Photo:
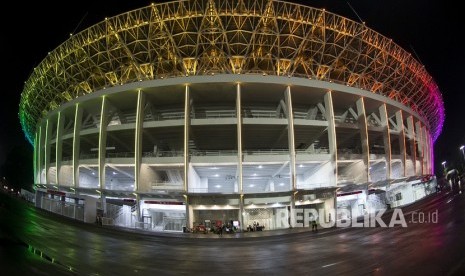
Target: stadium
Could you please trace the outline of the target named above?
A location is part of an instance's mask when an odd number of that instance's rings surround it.
[[[88,222],[94,222],[96,216],[101,217],[104,223],[160,231],[180,231],[202,225],[208,228],[221,224],[232,224],[241,230],[257,222],[267,230],[291,227],[305,226],[296,210],[311,208],[325,209],[325,221],[341,219],[330,215],[329,209],[346,208],[355,217],[389,206],[399,206],[419,199],[433,191],[433,143],[440,134],[444,120],[444,104],[438,87],[423,65],[393,41],[362,24],[324,10],[287,2],[270,0],[182,0],[152,5],[109,18],[72,36],[48,54],[34,70],[24,85],[19,108],[19,116],[24,133],[34,147],[35,206]]]

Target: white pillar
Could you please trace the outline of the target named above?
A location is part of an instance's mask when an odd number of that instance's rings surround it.
[[[237,182],[239,187],[239,192],[242,196],[243,192],[243,177],[242,162],[243,158],[242,151],[242,121],[241,94],[241,88],[240,84],[236,84],[236,105],[237,127],[237,144],[238,156],[237,154],[238,160],[238,171]]]
[[[386,104],[384,104],[379,107],[381,126],[383,129],[383,140],[385,153],[386,167],[386,179],[391,179],[392,166],[391,165],[391,148],[390,131],[389,122]]]
[[[144,119],[145,115],[144,111],[145,101],[145,94],[139,88],[138,93],[136,112],[136,116],[135,139],[135,149],[134,172],[135,178],[134,187],[134,191],[139,191],[140,179],[141,168],[142,154],[142,132]],[[136,201],[137,221],[140,221],[141,217],[140,200],[140,195],[136,193]]]
[[[429,161],[428,163],[429,173],[432,174],[434,173],[434,146],[432,138],[429,131],[427,131],[428,142],[429,154]]]
[[[429,174],[431,173],[431,164],[430,166],[431,158],[431,154],[430,141],[429,132],[427,128],[425,127],[424,133],[425,135],[425,158],[426,156],[425,165],[426,173]]]
[[[39,167],[38,165],[39,170],[38,174],[39,178],[39,183],[44,184],[46,184],[45,180],[42,176],[42,172],[44,168],[44,159],[45,151],[44,153],[45,143],[45,127],[42,125],[40,125],[39,130],[39,144],[38,155]]]
[[[417,145],[419,153],[418,157],[417,155],[417,160],[419,161],[420,165],[420,167],[418,168],[420,172],[420,175],[424,175],[423,161],[424,159],[424,150],[423,145],[424,147],[423,137],[423,133],[421,123],[422,122],[418,121],[415,124],[415,132],[417,136]]]
[[[285,99],[287,107],[288,129],[288,143],[290,158],[290,162],[291,184],[291,189],[295,191],[297,189],[296,184],[296,165],[295,142],[294,127],[293,112],[292,103],[291,90],[290,86],[287,86],[285,92]]]
[[[405,134],[403,120],[403,115],[401,110],[398,110],[395,115],[396,119],[396,121],[397,129],[399,133],[398,137],[399,137],[401,160],[403,167],[403,172],[402,176],[404,177],[408,176],[406,174],[406,151],[405,138]]]
[[[243,171],[242,162],[243,158],[242,151],[242,118],[241,95],[241,86],[238,82],[236,85],[236,106],[237,128],[237,147],[238,155],[237,153],[238,161],[238,170],[237,177],[238,191],[240,195],[239,202],[239,215],[238,217],[241,230],[244,229],[243,222],[243,195],[244,197],[243,188]]]
[[[184,195],[185,202],[186,222],[186,227],[191,228],[193,227],[193,221],[191,224],[190,209],[189,199],[188,195]]]
[[[243,224],[244,222],[244,196],[245,195],[241,194],[239,200],[239,219],[240,227],[241,231],[247,227]]]
[[[56,159],[56,183],[59,187],[60,185],[60,174],[62,158],[62,138],[63,134],[64,124],[65,115],[60,111],[61,112],[58,112],[57,126],[56,143],[56,153],[55,151],[56,156],[55,161]]]
[[[423,170],[423,174],[429,174],[427,163],[428,163],[428,157],[429,151],[427,143],[427,131],[426,126],[423,126],[422,129],[423,150],[423,164],[422,162]]]
[[[189,140],[190,118],[190,94],[189,87],[187,84],[185,87],[185,100],[184,117],[185,115],[184,122],[184,190],[187,194],[188,190],[188,186],[189,154]]]
[[[50,147],[51,141],[50,143],[52,131],[53,122],[48,119],[46,120],[45,137],[45,153],[44,158],[45,178],[45,182],[46,184],[50,184],[50,179],[49,181],[48,173],[50,165],[50,155],[51,151]]]
[[[293,228],[295,227],[296,221],[295,216],[296,218],[295,203],[296,194],[299,192],[295,191],[291,194],[290,210],[289,215],[290,227]]]
[[[409,116],[408,118],[407,116],[407,130],[409,138],[409,145],[411,154],[410,157],[411,161],[413,164],[413,175],[416,175],[416,158],[417,160],[416,154],[416,150],[415,146],[416,140],[416,135],[414,127],[414,123],[413,116]]]
[[[364,98],[362,97],[356,101],[357,113],[358,117],[357,120],[360,132],[362,150],[362,154],[363,160],[365,166],[365,170],[363,173],[367,175],[363,177],[365,181],[369,182],[370,180],[370,174],[369,167],[370,169],[369,147],[368,128],[367,130],[366,113],[364,103]]]
[[[34,184],[40,183],[38,182],[38,178],[39,180],[37,173],[39,171],[38,168],[38,164],[39,164],[38,160],[38,156],[39,138],[39,133],[38,135],[39,130],[37,129],[35,133],[34,146],[34,154],[33,161],[34,179]]]
[[[82,123],[82,119],[83,111],[82,107],[81,107],[78,102],[75,106],[74,130],[73,135],[73,149],[72,153],[73,157],[72,156],[73,172],[73,184],[74,188],[79,187],[79,169],[80,147],[80,132]]]
[[[334,113],[332,97],[332,91],[328,91],[324,96],[325,108],[325,116],[328,122],[328,134],[329,150],[331,158],[330,162],[332,169],[333,174],[330,175],[334,179],[330,179],[330,185],[337,186],[337,180],[338,176],[337,167],[337,150],[336,133],[334,117]]]
[[[294,125],[292,103],[291,90],[290,86],[287,86],[285,92],[285,100],[287,109],[288,129],[288,143],[290,159],[291,190],[294,191],[291,196],[290,213],[289,212],[290,220],[290,225],[292,228],[295,227],[295,202],[296,188],[297,190],[296,183],[296,163],[295,148],[294,129]]]
[[[143,133],[142,133],[145,114],[144,113],[145,99],[145,95],[142,90],[138,90],[137,106],[136,113],[135,141],[135,162],[134,172],[135,177],[134,190],[139,192],[140,180],[141,167],[142,155],[142,139]]]
[[[106,153],[107,127],[108,123],[107,114],[107,100],[106,96],[102,96],[101,111],[100,120],[99,143],[98,165],[99,189],[105,189],[105,169]],[[104,197],[102,194],[102,200]],[[103,199],[102,202],[103,204]]]

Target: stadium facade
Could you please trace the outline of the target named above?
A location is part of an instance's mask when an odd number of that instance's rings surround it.
[[[349,209],[353,216],[411,202],[431,192],[431,185],[424,179],[433,173],[433,143],[440,133],[444,119],[444,105],[438,87],[422,65],[394,42],[362,24],[323,10],[281,1],[265,0],[187,0],[156,4],[109,18],[71,37],[45,57],[26,81],[20,104],[20,120],[25,134],[34,146],[34,168],[37,206],[89,222],[99,213],[107,223],[161,230],[181,231],[182,227],[208,223],[238,221],[242,229],[256,221],[268,229],[302,225],[296,218],[296,209],[315,208],[327,210],[337,207]],[[342,219],[327,212],[325,220]],[[277,217],[287,215],[288,225]]]

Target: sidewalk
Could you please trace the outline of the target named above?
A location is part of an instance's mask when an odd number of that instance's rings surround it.
[[[223,239],[252,238],[266,237],[286,235],[302,233],[311,233],[317,236],[327,233],[332,232],[339,230],[345,229],[347,228],[339,228],[335,227],[327,228],[319,228],[317,232],[312,232],[311,227],[300,227],[284,229],[271,230],[248,232],[237,232],[233,234],[229,234],[225,233],[221,236],[217,234],[213,233],[209,233],[205,234],[201,233],[192,233],[170,232],[157,232],[151,231],[132,228],[128,228],[115,226],[98,226],[107,229],[111,229],[117,231],[122,231],[144,235],[152,236],[169,237],[184,238],[207,239]]]

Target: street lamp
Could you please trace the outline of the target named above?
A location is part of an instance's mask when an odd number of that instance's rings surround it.
[[[460,148],[461,151],[464,159],[465,159],[465,155],[464,150],[465,146],[463,144]]]
[[[444,169],[446,169],[446,161],[444,161],[440,164],[442,164]]]

